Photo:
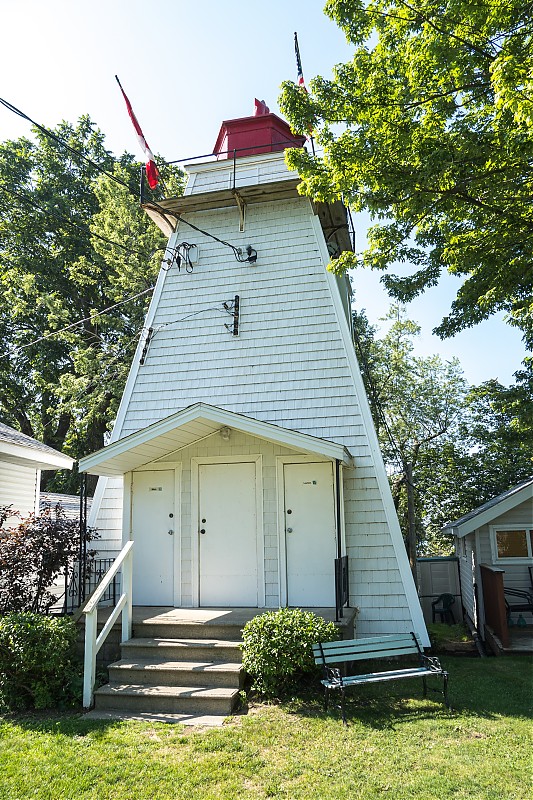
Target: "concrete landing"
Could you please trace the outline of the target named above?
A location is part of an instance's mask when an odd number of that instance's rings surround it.
[[[133,606],[133,625],[165,623],[182,625],[213,626],[243,627],[245,623],[256,616],[278,609],[262,608],[180,608],[160,606]],[[357,613],[357,609],[345,608],[343,618],[336,623],[340,631],[346,631],[346,638],[353,638],[353,628]],[[305,608],[301,610],[313,612],[324,619],[330,621],[335,621],[335,608]],[[112,608],[98,607],[98,623],[105,623],[112,612]]]

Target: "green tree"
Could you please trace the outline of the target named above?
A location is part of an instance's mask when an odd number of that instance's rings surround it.
[[[458,518],[533,474],[533,378],[532,361],[526,361],[524,369],[517,373],[515,383],[507,388],[492,380],[477,386],[467,387],[458,362],[442,362],[438,357],[420,358],[414,356],[413,342],[418,332],[416,323],[406,320],[394,306],[388,318],[395,321],[387,334],[380,339],[362,311],[354,314],[355,345],[404,538],[408,540],[408,464],[412,473],[414,513],[419,554],[445,554],[451,552],[453,542],[440,531],[446,523]]]
[[[435,284],[444,270],[463,279],[449,313],[434,330],[443,338],[503,310],[510,323],[522,329],[528,347],[533,347],[533,208],[530,201],[533,189],[533,5],[524,0],[328,0],[325,12],[340,25],[355,50],[351,61],[336,66],[331,81],[320,77],[311,82],[309,95],[290,81],[282,85],[281,107],[295,130],[304,134],[312,127],[323,154],[314,156],[303,150],[288,150],[287,161],[302,177],[301,192],[320,200],[341,198],[355,210],[366,209],[377,223],[369,231],[368,248],[360,255],[345,253],[331,265],[335,271],[361,265],[388,271],[398,261],[412,268],[408,276],[384,275],[383,281],[391,296],[404,303]]]
[[[142,328],[144,316],[161,259],[165,238],[141,210],[138,201],[138,166],[127,153],[117,160],[104,146],[104,136],[86,116],[75,125],[63,122],[52,133],[86,158],[76,155],[38,129],[34,129],[35,141],[25,138],[0,144],[0,285],[4,301],[0,310],[0,419],[77,458],[102,446],[117,409],[131,358]],[[104,310],[142,291],[147,293],[102,314]],[[50,486],[73,490],[75,486],[58,480]],[[174,187],[179,189],[179,170],[169,176]],[[125,186],[102,174],[102,168],[122,182]]]
[[[419,463],[428,451],[433,454],[434,478],[438,480],[440,469],[437,453],[457,438],[459,425],[462,418],[467,385],[458,360],[444,361],[438,356],[421,357],[414,355],[414,340],[421,330],[416,323],[407,319],[399,307],[393,305],[386,319],[392,323],[388,332],[382,339],[377,339],[373,328],[369,326],[364,313],[355,313],[355,343],[381,448],[386,465],[394,501],[412,565],[416,556],[417,542],[426,542],[429,507],[424,485],[419,485],[418,474]]]
[[[440,533],[443,526],[500,494],[533,474],[533,412],[531,406],[531,392],[533,385],[530,373],[526,370],[517,374],[515,385],[506,387],[493,380],[471,388],[465,398],[464,408],[460,418],[456,439],[444,442],[442,446],[426,449],[421,455],[417,469],[417,487],[425,502],[425,541],[430,551],[441,551],[452,544]]]

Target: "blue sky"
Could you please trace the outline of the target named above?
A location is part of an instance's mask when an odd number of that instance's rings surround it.
[[[136,139],[113,75],[119,75],[152,150],[170,161],[211,152],[222,120],[252,114],[254,96],[264,100],[275,113],[281,81],[296,78],[293,33],[298,31],[304,74],[307,82],[316,74],[330,75],[332,66],[349,58],[351,51],[341,31],[322,12],[323,0],[269,0],[268,4],[245,0],[143,0],[0,0],[3,34],[0,52],[0,96],[42,124],[54,126],[63,119],[73,122],[87,112],[105,134],[107,146],[117,154],[127,150],[141,158]],[[518,333],[496,317],[443,343],[430,332],[449,308],[458,281],[448,276],[439,285],[408,306],[408,315],[423,327],[416,349],[420,355],[439,353],[445,360],[457,355],[471,384],[494,378],[509,384],[525,353]],[[376,273],[366,271],[353,275],[358,307],[364,307],[371,322],[378,323],[390,304]],[[0,106],[0,141],[30,134],[29,125]],[[363,218],[356,222],[359,241],[364,242],[367,220]]]

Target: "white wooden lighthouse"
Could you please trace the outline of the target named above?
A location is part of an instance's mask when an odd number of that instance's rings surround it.
[[[188,181],[185,196],[161,202],[164,209],[146,204],[146,211],[171,238],[122,400],[110,445],[82,460],[81,469],[100,477],[90,522],[101,530],[103,548],[117,553],[125,542],[134,540],[133,603],[140,606],[277,608],[282,605],[334,609],[349,582],[348,606],[359,609],[357,635],[416,631],[427,646],[427,635],[405,551],[352,342],[349,283],[327,272],[329,253],[350,247],[345,211],[341,204],[314,204],[297,193],[298,178],[285,167],[283,148],[303,144],[277,115],[268,113],[222,123],[214,158],[187,165]]]

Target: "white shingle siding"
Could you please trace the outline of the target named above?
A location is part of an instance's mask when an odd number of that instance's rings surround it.
[[[0,506],[6,506],[11,505],[23,518],[36,511],[38,494],[38,483],[40,471],[32,467],[28,467],[0,460]],[[17,518],[10,518],[6,525],[16,524]]]
[[[173,411],[202,400],[252,417],[345,443],[356,456],[365,450],[362,422],[356,410],[358,405],[320,253],[308,243],[315,236],[309,220],[312,214],[308,200],[303,199],[254,205],[248,209],[246,234],[238,234],[235,209],[217,211],[217,227],[210,223],[209,230],[235,244],[251,243],[260,253],[256,267],[238,263],[228,249],[181,225],[178,237],[200,244],[200,259],[192,274],[178,273],[175,268],[169,270],[152,325],[155,332],[144,364],[140,369],[121,435],[130,433]],[[216,312],[196,313],[233,299],[235,294],[241,295],[240,337],[233,337],[223,326],[231,317]],[[349,418],[332,417],[325,409],[350,408]],[[196,314],[176,327],[160,327],[189,314]],[[283,226],[291,231],[275,237],[276,225]],[[190,215],[199,226],[206,212]],[[270,219],[270,230],[264,235],[264,217]],[[199,360],[198,351],[206,353],[206,359]],[[259,230],[265,243],[261,248]],[[306,236],[294,236],[305,230]]]
[[[344,470],[345,530],[350,567],[351,605],[361,607],[358,626],[360,634],[416,630],[425,632],[370,415],[355,358],[337,281],[326,272],[327,254],[324,238],[307,198],[247,205],[245,231],[240,234],[238,208],[186,214],[186,219],[240,248],[252,245],[259,253],[255,266],[236,262],[231,250],[180,223],[172,247],[183,241],[198,245],[199,258],[191,275],[173,266],[160,277],[148,324],[155,330],[143,366],[134,363],[113,440],[139,430],[196,402],[204,402],[260,420],[345,445],[354,457],[355,470]],[[231,452],[236,455],[247,453],[249,446],[263,457],[264,580],[267,606],[280,603],[275,456],[289,450],[232,436]],[[182,464],[182,603],[192,602],[187,567],[192,545],[185,532],[190,524],[190,467],[187,458],[216,454],[211,439],[179,453]],[[227,163],[194,168],[187,194],[231,186],[232,164]],[[239,162],[238,179],[258,182],[291,178],[279,154],[255,164]],[[114,490],[103,491],[102,511],[94,523],[104,523],[103,536],[116,544],[121,507],[115,482],[108,483]],[[233,318],[220,310],[223,302],[231,302],[237,293],[240,297],[239,337],[233,337],[223,326]]]

